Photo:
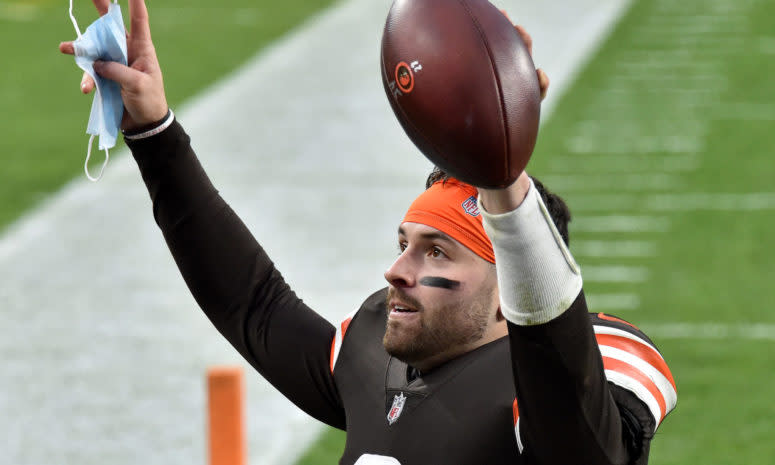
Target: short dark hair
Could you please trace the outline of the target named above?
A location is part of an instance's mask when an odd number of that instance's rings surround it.
[[[551,217],[557,229],[567,246],[569,243],[568,225],[571,220],[571,213],[565,201],[558,195],[548,190],[541,181],[532,176],[530,176],[550,214]],[[435,183],[439,181],[443,182],[453,177],[436,166],[426,179],[426,189],[430,187]]]

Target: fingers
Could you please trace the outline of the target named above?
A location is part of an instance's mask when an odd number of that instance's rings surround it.
[[[550,83],[549,79],[545,72],[541,69],[537,69],[536,71],[539,83],[541,100],[545,99]]]
[[[74,55],[74,48],[72,40],[67,42],[61,42],[58,47],[60,52],[64,54]]]
[[[110,0],[93,0],[93,3],[100,15],[104,15],[108,12]]]
[[[84,73],[80,84],[80,89],[82,93],[87,94],[93,90],[95,86],[94,80],[86,73]],[[74,48],[72,40],[67,42],[61,42],[59,45],[59,51],[64,54],[74,55]]]
[[[130,33],[133,39],[147,40],[150,41],[151,37],[147,9],[144,0],[129,0],[130,19]]]
[[[548,77],[542,69],[537,69],[536,71],[539,83],[541,101],[546,97],[550,82]],[[524,42],[529,53],[532,59],[532,53],[533,41],[530,35],[522,25],[514,25],[515,28]],[[501,10],[503,14],[507,16],[505,11]]]
[[[523,26],[514,24],[515,29],[516,29],[526,46],[531,57],[532,57],[532,37],[526,31]],[[513,24],[506,10],[502,9],[499,11]]]
[[[526,31],[523,26],[519,25],[515,25],[515,28],[519,34],[526,46],[532,58],[532,47],[533,43],[532,38]]]
[[[95,61],[93,67],[96,73],[100,76],[116,82],[120,84],[122,88],[132,88],[137,80],[142,78],[143,74],[139,71],[128,67],[120,63],[111,61]]]
[[[82,93],[87,94],[91,92],[95,87],[95,83],[91,76],[84,72],[81,82],[80,87]]]

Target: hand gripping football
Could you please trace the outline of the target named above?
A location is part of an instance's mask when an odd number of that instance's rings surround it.
[[[383,34],[381,52],[382,81],[393,111],[410,139],[430,161],[458,179],[479,187],[497,188],[509,186],[526,167],[535,145],[540,117],[540,90],[535,68],[526,46],[508,18],[486,0],[395,0],[388,15]]]

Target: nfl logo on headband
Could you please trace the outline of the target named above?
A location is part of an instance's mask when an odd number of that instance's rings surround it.
[[[477,199],[475,196],[471,196],[464,201],[461,205],[464,211],[468,214],[474,217],[479,216],[480,212],[477,203]]]

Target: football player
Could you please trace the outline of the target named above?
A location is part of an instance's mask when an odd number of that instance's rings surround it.
[[[348,432],[341,464],[646,464],[653,433],[676,404],[676,386],[662,356],[647,336],[629,323],[608,315],[588,313],[579,269],[567,247],[567,206],[524,172],[509,188],[492,190],[478,189],[435,171],[398,226],[399,256],[385,274],[387,287],[374,293],[342,322],[334,326],[305,305],[290,288],[256,240],[213,187],[194,154],[188,136],[167,105],[143,0],[130,0],[131,29],[128,38],[129,67],[113,62],[95,62],[96,73],[121,85],[125,114],[122,129],[152,198],[154,216],[189,288],[210,320],[252,366],[299,407],[322,422]],[[92,0],[103,15],[110,0]],[[543,95],[548,84],[545,74],[538,73]],[[64,42],[59,50],[72,54],[72,43]],[[89,92],[95,84],[86,78],[82,90]]]

